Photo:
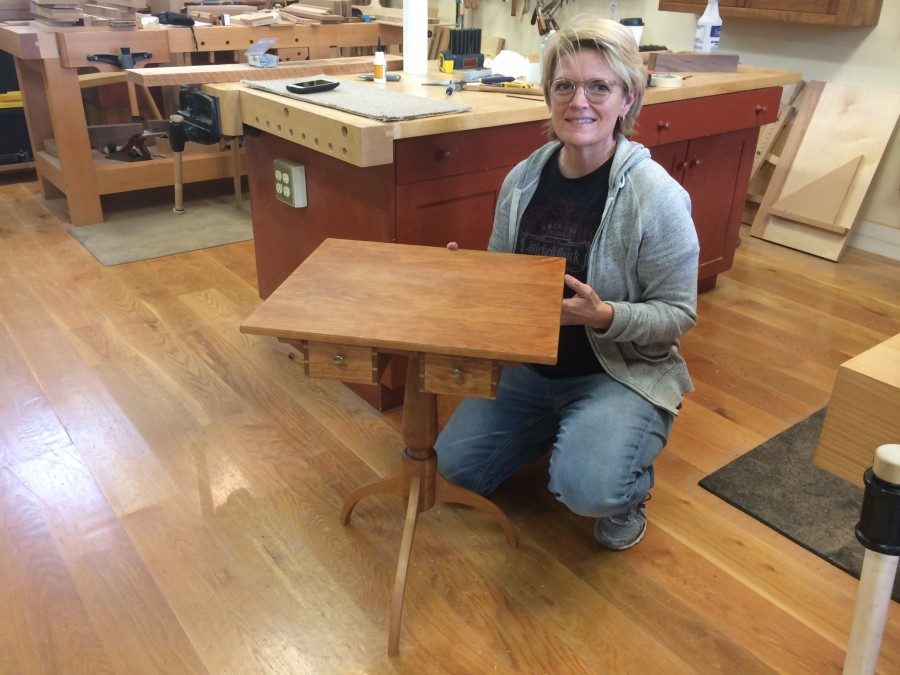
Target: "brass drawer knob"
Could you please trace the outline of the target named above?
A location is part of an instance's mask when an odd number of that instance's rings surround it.
[[[457,380],[461,380],[463,377],[463,372],[458,368],[454,368],[450,373],[453,378]]]
[[[341,354],[337,354],[332,357],[333,364],[338,365],[342,365],[344,362],[344,358]]]

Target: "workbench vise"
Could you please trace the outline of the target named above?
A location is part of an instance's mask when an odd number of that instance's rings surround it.
[[[218,98],[183,85],[179,94],[179,110],[170,117],[168,130],[169,140],[173,154],[175,201],[174,214],[183,214],[183,153],[187,140],[206,145],[218,143],[222,136]]]
[[[99,62],[105,63],[116,66],[122,69],[129,69],[134,68],[136,61],[145,60],[152,58],[152,53],[148,52],[138,52],[132,53],[130,47],[122,46],[118,55],[114,54],[90,54],[86,57],[88,61]]]
[[[205,145],[217,144],[221,138],[221,128],[218,98],[188,87],[182,87],[179,93],[179,109],[176,114],[181,120],[174,123],[170,117],[169,128],[169,140],[174,152],[183,152],[186,142],[190,141]]]

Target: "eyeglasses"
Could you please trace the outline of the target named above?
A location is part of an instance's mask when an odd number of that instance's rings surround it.
[[[584,82],[576,82],[563,78],[550,81],[549,88],[550,98],[555,102],[565,103],[571,101],[574,97],[578,86],[582,86],[586,97],[591,103],[601,103],[607,99],[616,85],[621,87],[622,83],[600,79],[595,79]]]

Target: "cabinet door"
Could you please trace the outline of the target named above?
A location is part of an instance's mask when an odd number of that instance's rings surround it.
[[[755,146],[758,131],[754,128],[682,142],[657,146],[650,149],[652,156],[678,180],[689,193],[692,205],[692,214],[700,245],[698,281],[701,290],[707,290],[715,285],[716,275],[729,269],[732,264],[740,227],[741,214],[749,180],[749,170]]]
[[[489,170],[417,183],[396,186],[397,242],[407,244],[444,246],[450,241],[456,241],[462,248],[484,250],[487,245],[492,228],[495,205],[502,182],[513,166],[508,166]]]
[[[680,183],[683,183],[684,169],[687,153],[688,145],[688,141],[670,143],[654,146],[648,148],[654,160],[665,168],[668,173]]]

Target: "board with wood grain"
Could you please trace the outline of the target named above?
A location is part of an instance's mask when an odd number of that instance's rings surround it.
[[[840,259],[870,184],[900,115],[900,93],[814,81],[807,86],[791,132],[750,231],[751,235],[835,261]]]

